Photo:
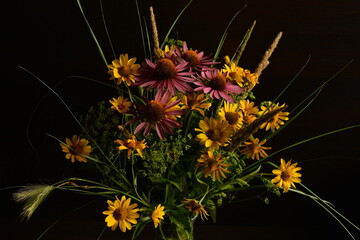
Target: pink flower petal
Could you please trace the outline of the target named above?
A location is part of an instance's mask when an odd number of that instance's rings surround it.
[[[148,122],[143,122],[139,124],[134,131],[134,134],[137,134],[143,130],[147,123]]]

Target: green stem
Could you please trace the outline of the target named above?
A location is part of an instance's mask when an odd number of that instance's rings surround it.
[[[187,8],[192,2],[194,0],[190,0],[188,3],[178,15],[177,17],[171,26],[166,35],[163,42],[162,43],[160,48],[163,49],[164,45],[170,34],[173,28],[179,19],[180,17]]]
[[[108,64],[104,54],[98,41],[89,23],[83,10],[82,6],[80,2],[80,0],[77,0],[78,6],[86,23],[87,27],[88,27],[92,37],[95,42],[97,47],[104,62],[106,66],[107,69],[108,65]]]
[[[77,208],[62,216],[62,217],[58,219],[54,222],[47,228],[43,231],[41,235],[36,239],[39,240],[52,228],[58,223],[66,217],[83,208],[91,204],[96,201],[98,200],[96,199],[94,200],[93,200]]]
[[[244,173],[248,172],[255,168],[265,160],[268,158],[272,157],[274,155],[286,150],[297,146],[313,140],[326,136],[343,131],[358,127],[360,127],[360,124],[356,125],[355,125],[339,129],[315,136],[298,142],[290,145],[279,150],[256,162],[246,167],[243,172]]]

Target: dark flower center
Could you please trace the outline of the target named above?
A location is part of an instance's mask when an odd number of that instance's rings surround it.
[[[118,209],[114,210],[113,215],[114,219],[118,220],[116,221],[124,220],[127,216],[127,212],[126,210],[121,208],[116,208]]]
[[[81,145],[77,144],[70,147],[72,148],[69,148],[69,152],[73,155],[80,155],[83,151],[83,147]]]
[[[171,79],[175,77],[177,72],[175,64],[169,59],[163,58],[164,59],[160,59],[157,64],[155,69],[157,76],[160,80]]]
[[[126,65],[127,66],[122,66],[119,68],[118,69],[119,75],[123,76],[127,76],[131,75],[131,67]]]
[[[225,76],[221,75],[223,74],[219,74],[217,75],[211,79],[209,85],[212,89],[220,91],[223,91],[225,88],[226,80]]]
[[[228,122],[230,125],[234,125],[238,123],[239,117],[240,117],[238,113],[234,112],[226,112],[225,114],[225,118]]]
[[[207,131],[205,132],[207,133],[205,133],[208,138],[213,141],[217,141],[220,140],[220,132],[216,130],[210,129]]]
[[[156,101],[153,100],[153,101],[148,102],[145,109],[145,116],[149,122],[156,122],[163,118],[165,114],[165,111],[163,106],[160,102]]]
[[[286,171],[284,171],[281,173],[281,177],[283,181],[289,181],[291,177],[291,175]]]
[[[189,63],[190,67],[192,67],[196,66],[200,64],[200,59],[198,55],[195,51],[191,50],[187,50],[189,51],[185,51],[183,57],[184,60]]]
[[[190,100],[189,101],[188,99],[187,104],[190,109],[194,109],[192,108],[196,106],[197,104],[198,106],[198,101],[197,101],[194,99]]]

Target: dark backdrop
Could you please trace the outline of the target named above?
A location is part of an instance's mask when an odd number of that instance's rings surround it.
[[[228,22],[236,11],[247,5],[232,25],[221,55],[232,54],[245,32],[256,19],[257,24],[240,62],[242,67],[254,70],[265,51],[279,31],[285,32],[279,45],[260,79],[260,83],[254,91],[258,102],[274,98],[298,72],[311,55],[310,63],[279,101],[288,103],[290,110],[321,84],[352,60],[351,64],[325,87],[314,103],[299,117],[270,142],[274,150],[319,134],[359,123],[360,111],[359,59],[360,55],[360,2],[355,0],[282,1],[244,0],[203,1],[195,0],[175,26],[173,37],[187,40],[189,46],[206,52],[213,53]],[[18,0],[4,6],[3,22],[3,72],[2,117],[3,121],[1,175],[1,187],[22,185],[60,179],[65,172],[77,174],[81,171],[69,170],[69,163],[64,161],[57,142],[47,137],[46,132],[63,139],[79,130],[70,115],[58,99],[33,77],[17,66],[26,68],[55,89],[76,114],[84,113],[89,105],[115,96],[108,89],[87,81],[75,79],[63,80],[69,76],[76,75],[107,81],[106,68],[98,52],[75,1],[62,1]],[[296,239],[348,239],[346,233],[334,219],[313,201],[292,192],[279,198],[270,195],[270,204],[266,205],[259,199],[225,206],[219,209],[217,225],[213,225],[210,221],[198,222],[197,239],[219,239],[223,237],[230,239],[275,239],[279,238]],[[360,159],[359,128],[322,138],[287,151],[273,160],[283,157],[298,162],[302,166],[303,182],[326,200],[332,202],[341,213],[359,225],[358,186]],[[53,194],[28,223],[20,222],[18,216],[20,207],[9,200],[12,190],[1,191],[1,226],[4,239],[34,239],[57,219],[78,206],[88,202],[89,198],[61,192]],[[127,52],[131,56],[143,56],[135,1],[103,0],[104,13],[116,55]],[[99,201],[67,217],[46,234],[44,239],[95,239],[105,225],[101,211],[107,206],[103,201]],[[154,6],[160,38],[164,37],[171,24],[186,2],[182,0],[138,1],[143,15],[148,17],[148,6]],[[109,62],[113,58],[102,23],[99,1],[83,1],[83,7]],[[104,237],[122,238],[130,235],[106,230]]]

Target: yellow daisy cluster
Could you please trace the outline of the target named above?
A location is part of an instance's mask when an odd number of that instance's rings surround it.
[[[239,67],[235,62],[231,61],[230,60],[229,56],[225,56],[225,64],[223,70],[222,68],[222,72],[227,74],[227,77],[231,79],[230,80],[234,81],[241,87],[246,88],[250,90],[258,84],[258,75],[255,73],[251,73],[250,70]]]
[[[122,232],[126,232],[126,230],[131,230],[133,226],[138,223],[137,219],[141,217],[139,213],[137,213],[145,210],[138,208],[138,203],[131,203],[132,198],[126,198],[126,196],[122,196],[120,200],[116,197],[115,201],[107,200],[108,206],[108,210],[104,211],[103,210],[103,214],[108,216],[104,219],[108,226],[113,230],[116,230],[118,226]],[[154,224],[154,227],[157,228],[164,218],[165,213],[164,208],[160,203],[156,208],[149,213],[149,215]]]

